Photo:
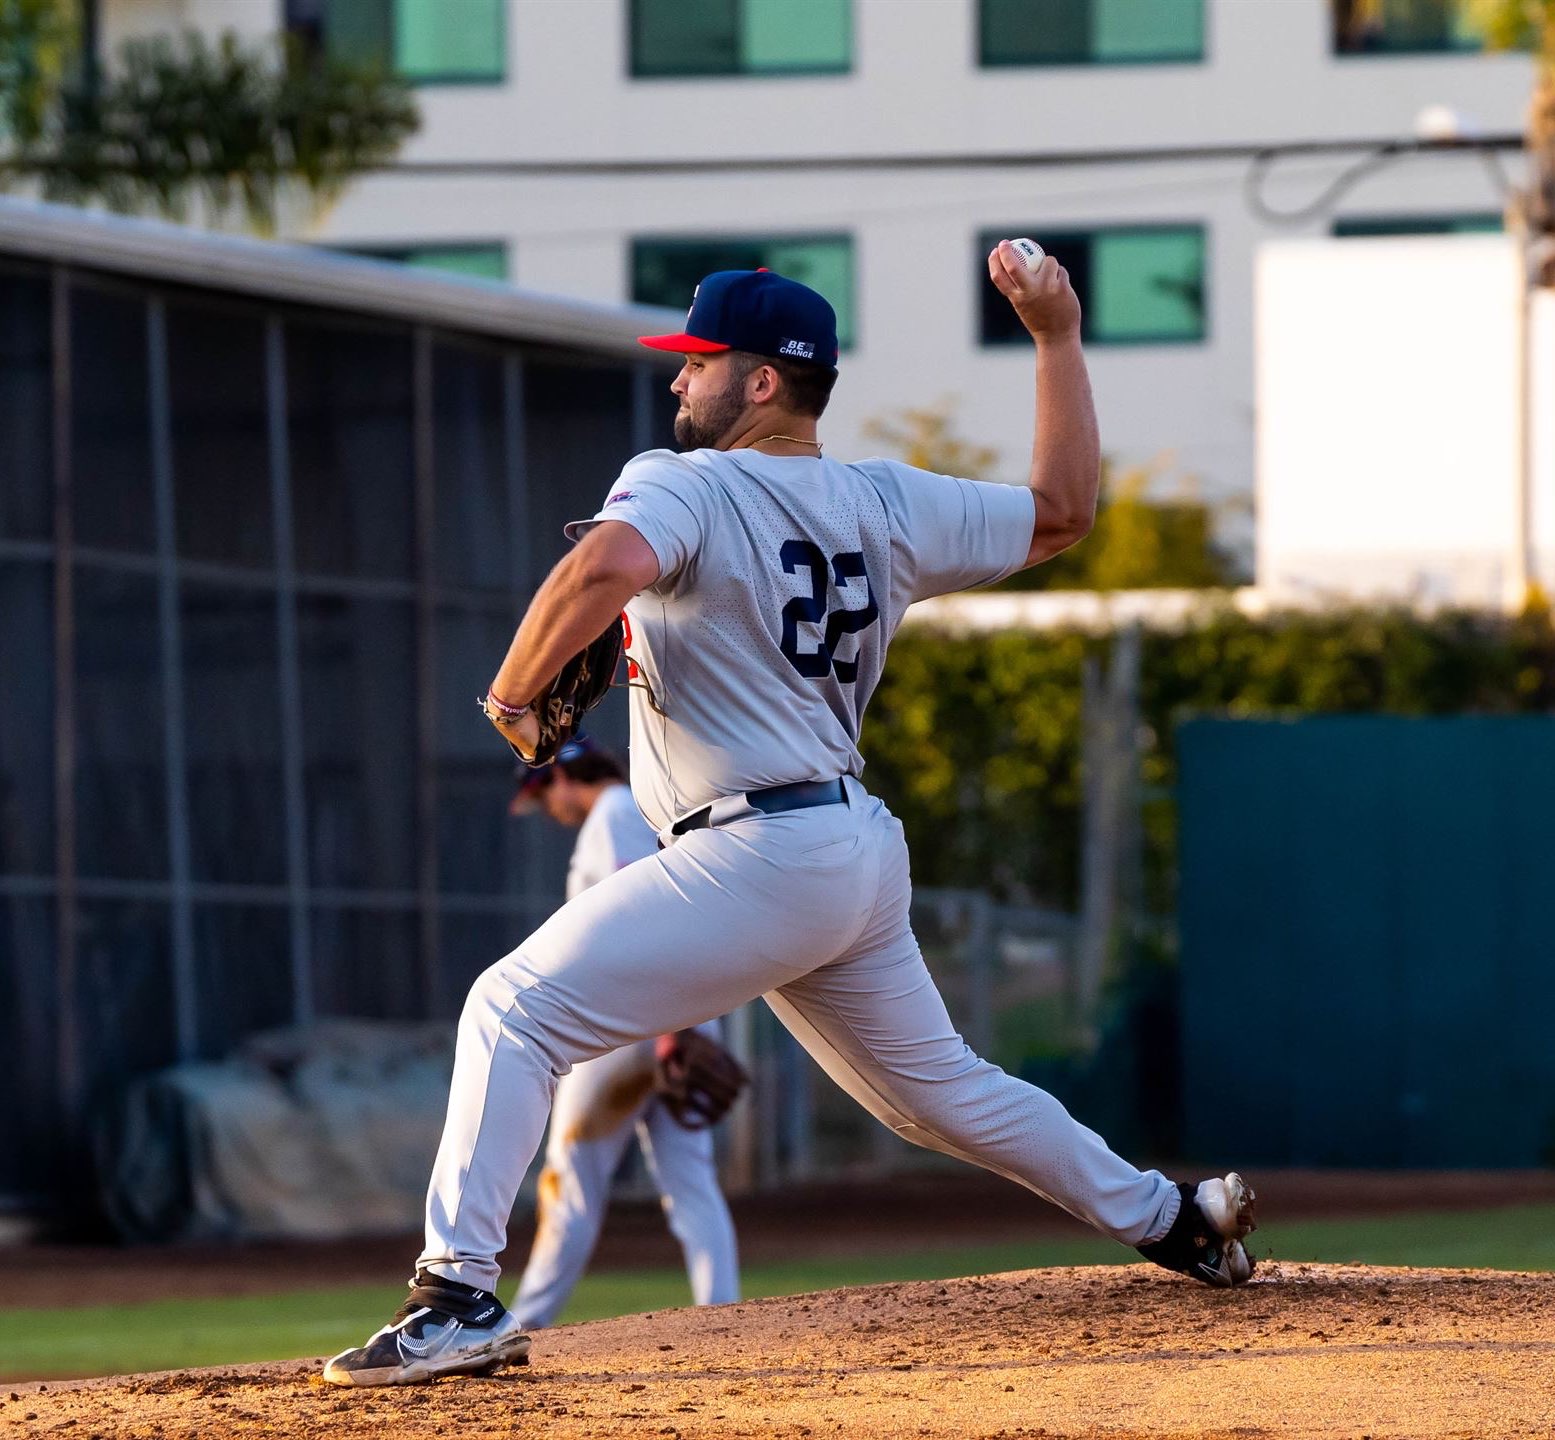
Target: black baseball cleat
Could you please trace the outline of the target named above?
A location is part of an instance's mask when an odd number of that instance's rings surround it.
[[[1256,1227],[1254,1190],[1234,1171],[1222,1179],[1206,1180],[1197,1185],[1180,1183],[1181,1206],[1167,1234],[1157,1241],[1138,1247],[1139,1253],[1154,1263],[1216,1287],[1227,1288],[1244,1284],[1251,1278],[1255,1263],[1242,1242]]]
[[[531,1339],[494,1294],[420,1270],[410,1284],[410,1295],[391,1321],[360,1347],[345,1351],[326,1362],[322,1378],[329,1383],[356,1386],[377,1386],[421,1383],[445,1375],[486,1373],[505,1364],[526,1364]]]

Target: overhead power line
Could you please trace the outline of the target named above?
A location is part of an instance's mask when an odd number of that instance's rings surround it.
[[[405,160],[376,167],[378,173],[438,177],[524,177],[647,176],[736,173],[860,171],[1048,169],[1215,160],[1260,162],[1303,156],[1362,154],[1390,157],[1419,153],[1474,153],[1521,149],[1525,141],[1520,134],[1506,133],[1459,140],[1361,138],[1265,143],[1249,142],[1197,146],[1141,147],[1087,151],[1056,151],[945,153],[890,155],[712,157],[684,159],[515,160]]]

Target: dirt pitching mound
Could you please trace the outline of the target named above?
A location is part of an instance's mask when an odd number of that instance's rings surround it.
[[[1243,1290],[1218,1293],[1143,1266],[1031,1271],[990,1277],[850,1289],[703,1311],[679,1310],[559,1329],[537,1336],[531,1365],[494,1376],[388,1390],[349,1391],[322,1385],[317,1361],[0,1388],[0,1433],[176,1440],[265,1434],[292,1440],[533,1435],[572,1437],[1067,1437],[1487,1437],[1555,1434],[1555,1275],[1274,1264]]]

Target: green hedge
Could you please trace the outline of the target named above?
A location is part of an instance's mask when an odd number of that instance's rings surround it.
[[[915,884],[987,887],[1003,897],[1073,908],[1076,903],[1081,808],[1080,745],[1082,660],[1107,651],[1111,639],[1074,632],[999,631],[959,636],[917,625],[899,633],[864,729],[867,781],[903,821],[912,847]],[[1555,712],[1555,631],[1547,608],[1513,619],[1449,612],[1425,620],[1403,611],[1295,612],[1255,621],[1228,609],[1203,625],[1177,633],[1146,633],[1143,645],[1139,706],[1147,737],[1143,765],[1147,908],[1164,915],[1174,909],[1174,726],[1188,714],[1276,715],[1371,712],[1403,714]]]

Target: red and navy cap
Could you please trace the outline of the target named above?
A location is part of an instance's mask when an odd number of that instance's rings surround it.
[[[683,333],[639,337],[640,343],[650,348],[681,353],[714,353],[734,350],[836,368],[838,349],[835,311],[822,295],[806,286],[763,268],[754,271],[736,270],[714,272],[703,279],[695,292]]]

